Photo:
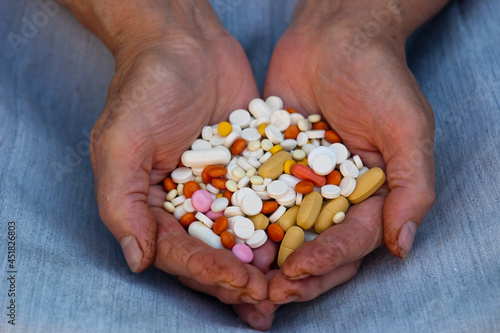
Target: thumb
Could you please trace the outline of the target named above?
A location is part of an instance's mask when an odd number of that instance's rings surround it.
[[[414,134],[404,133],[405,138],[391,142],[394,154],[386,161],[387,183],[390,191],[385,201],[383,213],[383,234],[385,245],[392,254],[403,259],[407,257],[411,249],[416,231],[427,213],[433,205],[435,197],[435,178],[433,144],[433,125],[430,132],[428,128],[424,131],[412,130]]]
[[[91,153],[96,185],[96,196],[100,216],[103,222],[119,242],[128,265],[133,272],[140,272],[150,266],[154,258],[156,247],[156,237],[157,223],[147,203],[149,188],[149,168],[144,167],[144,162],[147,158],[147,152],[140,151],[131,151],[130,147],[138,147],[131,141],[133,137],[128,131],[110,129],[92,136]]]

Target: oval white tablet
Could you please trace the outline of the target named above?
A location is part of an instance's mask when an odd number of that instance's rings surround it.
[[[265,133],[268,139],[275,144],[279,144],[282,140],[283,142],[283,135],[280,130],[276,127],[272,125],[270,125],[265,128]]]
[[[248,109],[249,111],[253,116],[256,119],[264,117],[270,117],[272,112],[268,105],[261,99],[259,98],[254,98],[249,104]]]
[[[241,134],[240,132],[241,137],[247,141],[259,140],[261,137],[261,136],[258,130],[254,128],[247,128],[243,130],[242,130]]]
[[[260,230],[255,230],[252,236],[245,241],[248,246],[253,249],[259,248],[261,246],[267,241],[267,235],[265,231],[258,229]]]
[[[353,178],[357,178],[359,175],[359,170],[357,166],[353,162],[349,160],[344,160],[340,165],[339,169],[342,174],[344,177],[349,176]]]
[[[238,216],[243,216],[243,212],[240,207],[234,206],[228,206],[224,211],[224,216],[228,218]]]
[[[310,166],[314,171],[317,174],[323,176],[327,175],[332,172],[335,168],[335,161],[331,156],[322,154],[315,157],[312,164]]]
[[[200,212],[198,212],[195,214],[195,218],[199,221],[206,225],[207,227],[212,228],[214,222],[204,214]]]
[[[359,155],[355,155],[354,157],[353,155],[353,160],[358,169],[362,169],[364,165],[363,164],[361,158],[360,159]]]
[[[287,111],[283,110],[280,110],[273,112],[270,118],[271,124],[277,128],[281,131],[285,131],[290,125],[291,122],[290,115]]]
[[[297,146],[297,141],[292,139],[284,139],[280,144],[281,147],[286,151],[290,151],[296,148]]]
[[[275,223],[286,211],[287,210],[286,207],[282,206],[279,206],[277,210],[270,215],[269,220],[271,223]]]
[[[201,240],[213,248],[224,249],[224,248],[220,240],[220,236],[216,235],[213,231],[202,223],[195,221],[189,225],[188,229],[188,233],[192,236]]]
[[[325,185],[322,187],[321,188],[321,195],[326,199],[332,199],[336,198],[340,196],[340,187],[335,185],[332,185],[328,184],[330,185]]]
[[[207,141],[201,139],[197,139],[192,143],[191,148],[193,150],[198,150],[211,149],[212,147],[212,145]]]
[[[306,132],[300,132],[296,138],[298,146],[303,146],[308,143],[306,142],[310,139],[309,138]]]
[[[340,164],[344,161],[349,157],[349,153],[347,149],[343,144],[339,143],[333,143],[329,148],[335,153],[337,161],[336,159],[336,163],[338,164]]]
[[[186,151],[182,154],[181,159],[182,163],[187,167],[198,167],[210,165],[226,165],[230,162],[231,158],[231,152],[227,148],[223,147],[219,147],[217,148],[208,149],[202,150],[190,150]],[[192,173],[190,169],[191,175]]]
[[[195,210],[193,206],[192,205],[191,198],[189,198],[185,200],[183,204],[183,209],[184,207],[185,211],[189,213],[190,212],[194,212]]]
[[[283,108],[283,102],[281,98],[277,96],[271,96],[267,98],[265,102],[267,104],[271,110],[271,111],[275,111],[280,110]]]
[[[288,190],[289,187],[287,183],[281,180],[274,180],[266,188],[267,192],[271,198],[278,199],[283,197],[287,194]]]
[[[232,124],[237,125],[243,128],[247,127],[250,123],[251,119],[250,113],[248,111],[241,109],[237,109],[232,112],[229,117],[229,122]]]
[[[227,207],[229,203],[229,201],[228,199],[224,197],[220,197],[213,201],[211,205],[211,210],[214,212],[219,212],[224,211]]]
[[[258,214],[261,212],[263,205],[262,199],[256,195],[246,195],[243,199],[241,203],[241,208],[244,213],[249,216],[253,216]]]
[[[171,177],[174,182],[178,184],[181,183],[185,183],[195,178],[194,177],[194,176],[191,169],[186,167],[179,167],[181,168],[177,168],[171,172]]]
[[[308,154],[308,164],[311,166],[313,163],[315,158],[320,155],[327,155],[332,159],[334,164],[337,164],[336,157],[335,153],[329,148],[327,147],[320,146],[318,147],[314,147]]]
[[[341,195],[347,197],[353,192],[356,186],[356,180],[353,178],[349,176],[347,176],[342,179],[339,185]]]
[[[252,236],[255,230],[255,227],[253,223],[250,219],[246,218],[241,218],[236,220],[234,224],[233,230],[236,236],[241,239],[247,239]]]

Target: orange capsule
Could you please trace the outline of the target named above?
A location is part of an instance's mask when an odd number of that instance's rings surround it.
[[[192,194],[198,190],[200,190],[201,189],[199,184],[197,182],[193,181],[188,181],[188,182],[184,184],[183,191],[183,195],[187,198],[191,198]]]
[[[196,221],[195,213],[191,212],[187,213],[185,213],[180,219],[179,221],[181,225],[185,228],[188,228],[191,223],[195,221]]]
[[[285,139],[291,139],[296,140],[297,137],[300,132],[301,132],[298,126],[296,125],[291,125],[286,129],[284,133]]]
[[[211,181],[212,177],[208,173],[213,166],[206,166],[203,170],[201,175],[202,179],[205,184],[209,184]]]
[[[268,201],[263,204],[263,209],[262,207],[261,213],[266,214],[270,214],[274,212],[278,207],[278,206],[277,202],[273,201]]]
[[[219,216],[215,221],[212,228],[215,234],[220,235],[227,229],[228,225],[228,219],[224,216]]]
[[[337,171],[335,170],[326,176],[326,178],[327,184],[334,185],[339,185],[341,181],[341,174]]]
[[[227,198],[229,202],[231,202],[231,198],[233,194],[234,193],[228,190],[226,190],[223,195],[223,197]]]
[[[336,132],[332,130],[328,130],[327,132],[326,130],[325,136],[326,140],[327,140],[331,143],[340,143],[342,142],[340,137],[339,136]]]
[[[322,121],[321,121],[314,123],[312,126],[312,130],[323,130],[327,131],[331,129],[330,128],[329,126],[326,122]]]
[[[291,114],[294,113],[298,113],[295,109],[291,108],[285,108],[286,111]]]
[[[241,154],[244,150],[246,146],[246,140],[241,138],[240,138],[233,143],[231,150],[232,155],[237,155]]]
[[[179,168],[180,167],[184,167],[183,163],[180,161],[177,166]]]
[[[227,249],[231,250],[235,244],[235,239],[232,233],[226,230],[220,235],[221,242],[223,246]]]
[[[167,192],[171,192],[170,191],[177,188],[177,186],[170,177],[167,177],[163,182],[164,187]]]
[[[312,182],[305,180],[302,181],[296,184],[295,189],[298,193],[306,194],[312,192],[314,189],[314,185]]]
[[[220,190],[222,190],[226,189],[226,184],[227,180],[223,178],[212,178],[211,182],[213,186]]]
[[[278,224],[280,223],[271,223],[267,229],[267,233],[270,239],[274,241],[275,242],[279,242],[283,239],[284,235],[284,231],[282,227]]]
[[[223,166],[214,166],[208,170],[208,174],[210,177],[217,178],[226,175],[227,171],[227,169]]]
[[[325,185],[326,183],[326,178],[317,174],[311,169],[299,163],[296,163],[296,164],[292,166],[292,174],[297,177],[303,180],[307,180],[312,182],[315,186],[321,187]]]

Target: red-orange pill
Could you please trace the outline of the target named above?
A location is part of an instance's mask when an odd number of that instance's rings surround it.
[[[198,190],[200,190],[201,189],[199,184],[197,182],[193,181],[188,181],[188,182],[184,184],[183,191],[183,195],[187,198],[191,198],[192,194]]]
[[[228,190],[226,190],[223,195],[223,197],[227,198],[229,202],[231,202],[231,198],[233,194],[234,193]]]
[[[226,175],[227,171],[227,169],[223,166],[214,166],[208,170],[208,174],[210,177],[217,178]]]
[[[285,108],[286,111],[291,114],[294,113],[298,113],[295,109],[291,108]]]
[[[283,239],[284,235],[284,231],[282,227],[278,224],[280,223],[272,223],[267,229],[267,233],[270,239],[274,241],[275,242],[279,242]]]
[[[325,185],[326,183],[326,178],[323,176],[318,175],[311,169],[299,163],[296,163],[296,164],[292,166],[292,170],[291,170],[293,175],[303,180],[307,180],[312,182],[315,186],[321,187]]]
[[[223,246],[227,249],[231,250],[235,244],[235,239],[232,233],[226,230],[220,235],[221,242]]]
[[[268,201],[263,204],[263,209],[262,207],[261,213],[266,214],[270,214],[274,212],[278,207],[278,203],[274,201]]]
[[[177,186],[170,177],[167,177],[163,182],[164,187],[167,192],[171,192],[170,191],[177,188]]]
[[[332,130],[328,130],[327,132],[326,130],[325,136],[326,140],[327,140],[331,143],[340,143],[342,142],[340,137],[339,136],[336,132]]]
[[[337,171],[335,170],[326,176],[327,184],[334,185],[339,185],[341,181],[341,174]]]
[[[241,138],[241,139],[236,140],[233,144],[231,150],[232,155],[237,155],[241,154],[244,150],[246,146],[246,140]]]
[[[291,139],[296,140],[297,137],[300,132],[301,132],[298,126],[296,125],[291,125],[286,129],[284,133],[285,139]]]
[[[298,193],[306,194],[312,192],[314,189],[314,184],[310,181],[304,180],[296,184],[295,189]]]
[[[185,228],[188,228],[190,224],[196,221],[195,213],[191,212],[184,214],[180,219],[179,221],[181,225]]]
[[[226,189],[226,184],[227,180],[223,178],[212,178],[211,182],[213,186],[220,190],[222,190]]]
[[[215,234],[220,235],[227,229],[228,225],[228,219],[224,216],[219,216],[215,221],[212,228]]]
[[[203,170],[201,175],[202,179],[205,184],[209,184],[211,181],[212,177],[208,173],[213,166],[206,166]]]
[[[312,126],[312,130],[323,130],[327,131],[331,129],[330,128],[329,126],[326,122],[322,121],[321,121],[314,123]]]

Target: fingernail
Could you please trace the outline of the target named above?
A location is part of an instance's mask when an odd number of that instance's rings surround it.
[[[138,269],[141,263],[143,255],[142,251],[140,248],[136,238],[132,235],[128,235],[121,238],[119,242],[123,252],[126,260],[132,272],[136,272]]]
[[[272,304],[266,309],[265,308],[265,312],[261,313],[266,317],[270,315],[276,311],[278,309],[279,305],[278,304],[274,304],[270,303]]]
[[[242,294],[240,297],[240,301],[242,301],[244,303],[252,304],[256,304],[260,302],[261,302],[254,299],[249,295],[247,294]]]
[[[306,278],[310,276],[310,274],[304,273],[306,274],[302,274],[297,276],[291,277],[285,276],[287,279],[292,280],[297,280]]]
[[[289,296],[282,301],[278,302],[275,303],[280,305],[290,303],[296,300],[299,296],[297,295],[291,295]]]
[[[400,250],[400,254],[403,259],[406,259],[411,249],[413,243],[417,228],[417,223],[412,221],[410,221],[403,225],[403,227],[402,227],[399,235],[398,242]]]

